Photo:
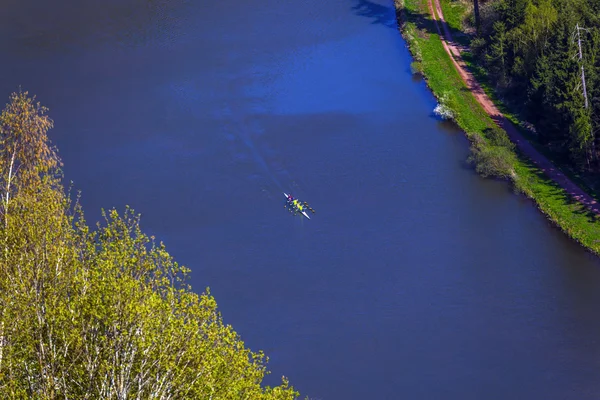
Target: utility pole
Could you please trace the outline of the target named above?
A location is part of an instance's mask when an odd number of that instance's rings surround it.
[[[576,26],[578,42],[579,54],[579,58],[581,65],[581,76],[583,89],[583,93],[585,102],[585,107],[587,110],[588,106],[588,102],[586,89],[585,78],[584,68],[582,56],[581,42],[580,31],[581,29],[585,30],[584,28],[580,28],[578,24],[578,22]]]

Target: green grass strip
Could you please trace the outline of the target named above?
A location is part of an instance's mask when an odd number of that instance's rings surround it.
[[[487,130],[496,126],[472,95],[456,70],[449,56],[445,51],[433,20],[429,16],[427,0],[404,0],[403,4],[396,0],[396,5],[401,8],[399,16],[402,22],[402,31],[415,60],[413,68],[423,74],[429,87],[437,98],[444,97],[447,104],[455,114],[457,122],[471,140],[479,140],[485,145],[490,140],[486,136]],[[547,177],[527,159],[518,155],[513,162],[513,169],[516,174],[513,178],[514,187],[534,200],[541,211],[552,221],[571,237],[596,254],[600,254],[600,229],[599,218],[588,211],[583,205],[573,202],[566,192]],[[460,5],[455,6],[448,0],[442,0],[442,9],[453,30],[461,30],[463,10]]]

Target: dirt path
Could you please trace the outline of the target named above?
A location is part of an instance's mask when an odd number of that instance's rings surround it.
[[[469,89],[477,100],[498,126],[505,130],[512,142],[514,142],[521,152],[531,159],[534,164],[543,171],[546,175],[569,193],[570,196],[593,212],[600,215],[600,204],[567,177],[559,170],[543,155],[534,148],[517,129],[498,109],[484,91],[481,86],[470,72],[462,57],[458,46],[454,41],[448,26],[444,18],[439,0],[433,0],[436,12],[434,14],[432,0],[428,0],[429,9],[445,49],[450,56],[457,70]],[[440,29],[442,25],[443,35]]]

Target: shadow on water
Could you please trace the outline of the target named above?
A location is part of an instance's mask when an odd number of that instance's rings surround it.
[[[359,0],[357,4],[351,8],[356,14],[373,20],[371,24],[380,24],[395,29],[397,28],[396,15],[395,11],[392,7],[388,7],[366,0]]]
[[[464,131],[457,125],[457,123],[452,120],[448,120],[442,119],[438,116],[432,112],[431,116],[438,120],[437,127],[442,131],[452,135],[463,135]]]
[[[427,9],[420,9],[419,12],[414,12],[405,8],[401,10],[396,10],[394,6],[389,7],[378,4],[368,0],[357,0],[357,4],[351,8],[356,15],[372,19],[372,24],[380,24],[391,28],[398,29],[398,21],[403,22],[412,22],[418,30],[417,34],[425,36],[438,33],[435,23],[431,18]]]
[[[10,48],[20,53],[38,54],[42,51],[68,50],[69,48],[96,45],[112,41],[128,47],[141,45],[161,39],[169,39],[177,31],[172,13],[190,4],[190,0],[111,0],[99,2],[94,0],[82,0],[74,2],[42,2],[31,0],[23,0],[30,12],[22,13],[24,5],[16,1],[9,1],[3,8],[3,12],[0,18],[0,36]]]
[[[427,10],[420,10],[420,12],[415,12],[405,9],[396,9],[395,6],[387,7],[368,0],[358,0],[356,5],[351,8],[356,15],[372,19],[372,24],[379,24],[391,28],[400,30],[398,25],[407,22],[413,23],[416,29],[416,34],[424,38],[431,34],[438,34],[437,29]],[[423,82],[423,76],[419,73],[415,73],[409,66],[406,71],[411,73],[413,82]]]

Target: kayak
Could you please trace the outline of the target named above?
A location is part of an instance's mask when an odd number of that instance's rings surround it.
[[[292,208],[295,212],[298,212],[305,216],[308,219],[310,219],[309,215],[303,210],[301,211],[300,209],[287,199],[289,198],[289,195],[285,193],[283,193],[286,198],[287,202],[287,205]]]

